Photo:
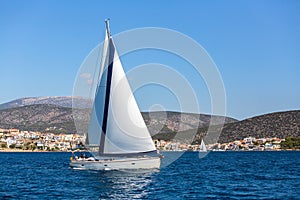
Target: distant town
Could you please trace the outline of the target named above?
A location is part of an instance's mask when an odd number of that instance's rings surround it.
[[[77,134],[62,134],[46,133],[30,131],[24,131],[16,129],[0,129],[0,151],[16,152],[21,151],[37,152],[44,151],[62,151],[85,150],[84,143],[84,136]],[[299,138],[288,138],[284,139],[278,138],[260,138],[248,137],[246,138],[226,143],[207,144],[206,146],[208,151],[268,151],[291,150],[300,149],[300,142]],[[194,145],[177,142],[154,139],[154,143],[157,149],[163,151],[199,151],[201,145],[197,144]]]

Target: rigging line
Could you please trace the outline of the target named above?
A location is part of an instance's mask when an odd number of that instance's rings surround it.
[[[99,46],[97,54],[97,57],[94,69],[93,78],[89,92],[89,96],[88,94],[89,100],[90,98],[93,102],[94,101],[96,93],[96,91],[92,100],[92,91],[96,89],[97,90],[98,83],[97,82],[96,88],[93,89],[94,85],[94,84],[96,77],[95,77],[97,73],[96,73],[98,66],[97,68],[99,61],[100,54],[101,44],[100,46],[101,42],[99,45]],[[99,71],[99,73],[98,74],[97,79],[99,82],[98,78],[99,80],[100,74],[100,68]]]
[[[97,86],[98,85],[97,83],[95,87],[94,85],[95,79],[97,68],[98,63],[99,61],[101,45],[100,44],[102,43],[100,43],[98,48],[97,57],[94,69],[93,77],[89,92],[88,97],[88,99],[90,99],[92,103],[91,106],[90,119],[89,120],[91,121],[93,109],[95,97],[96,96]],[[85,136],[86,134],[86,139],[85,144],[89,144],[89,140],[88,129],[90,128],[87,128],[86,132]],[[100,70],[99,68],[98,78],[99,80],[100,74]],[[92,99],[92,96],[94,90],[95,92]]]

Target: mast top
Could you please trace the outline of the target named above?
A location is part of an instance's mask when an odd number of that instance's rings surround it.
[[[106,29],[108,37],[112,36],[111,35],[110,33],[109,22],[110,19],[108,17],[106,20],[105,18]]]

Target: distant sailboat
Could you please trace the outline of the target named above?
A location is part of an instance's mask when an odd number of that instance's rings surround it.
[[[207,152],[207,149],[205,144],[203,140],[203,138],[201,141],[200,148],[199,152]]]
[[[88,132],[86,136],[86,146],[94,157],[87,159],[71,159],[70,166],[73,168],[99,170],[137,169],[143,169],[160,168],[161,156],[159,156],[139,109],[130,87],[117,53],[109,28],[108,20],[106,20],[106,34],[103,49],[99,75],[91,119]]]

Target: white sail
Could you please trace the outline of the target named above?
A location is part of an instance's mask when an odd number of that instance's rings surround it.
[[[204,143],[203,138],[201,141],[200,148],[200,152],[207,152],[207,149],[205,144]]]
[[[107,36],[104,45],[100,73],[100,78],[99,83],[97,86],[95,98],[88,134],[88,146],[99,146],[99,155],[94,151],[95,156],[100,155],[113,155],[141,153],[155,151],[156,149],[141,114],[126,77],[113,42],[111,36]]]
[[[114,60],[111,86],[110,101],[109,106],[107,131],[105,140],[104,149],[104,154],[123,154],[145,152],[152,151],[156,150],[155,146],[152,140],[148,130],[144,121],[132,92],[116,50],[115,49],[114,56]]]
[[[106,70],[108,51],[108,36],[106,31],[103,47],[101,61],[100,67],[99,74],[97,78],[97,84],[94,102],[92,110],[91,118],[87,135],[86,142],[87,147],[90,146],[94,147],[100,145],[100,138],[102,131],[101,119],[103,118],[103,109],[105,93],[106,81]],[[98,118],[102,118],[100,119],[98,121]]]

